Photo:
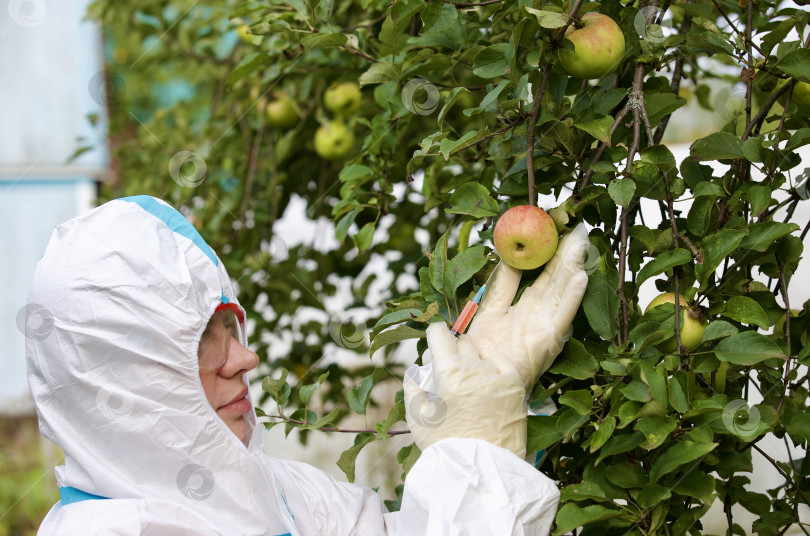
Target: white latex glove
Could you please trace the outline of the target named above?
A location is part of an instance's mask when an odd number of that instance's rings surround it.
[[[482,359],[497,363],[507,360],[513,363],[522,378],[527,393],[531,391],[541,374],[549,368],[571,334],[571,324],[583,297],[587,284],[587,275],[582,267],[589,242],[584,226],[580,223],[568,234],[562,238],[556,252],[536,281],[524,291],[518,303],[512,306],[520,282],[521,272],[501,262],[497,267],[488,284],[479,309],[466,335],[461,338],[470,338],[478,349]]]
[[[443,322],[431,324],[427,329],[427,339],[432,363],[427,352],[423,358],[424,366],[413,365],[406,371],[403,383],[407,423],[419,448],[423,450],[443,439],[466,438],[485,440],[512,451],[521,458],[525,456],[527,428],[527,410],[523,381],[511,363],[506,360],[498,362],[498,356],[493,360],[482,360],[475,346],[469,338],[456,339]]]

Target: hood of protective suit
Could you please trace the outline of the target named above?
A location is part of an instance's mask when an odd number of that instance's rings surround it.
[[[201,334],[220,303],[238,303],[226,271],[218,257],[183,216],[161,200],[143,195],[111,201],[56,228],[35,273],[29,296],[28,311],[37,311],[42,321],[28,332],[26,348],[30,388],[36,404],[41,431],[65,452],[65,466],[56,469],[59,486],[113,499],[154,498],[177,501],[192,507],[229,533],[273,535],[296,532],[276,481],[261,461],[266,430],[250,415],[253,432],[247,447],[232,433],[207,401],[199,376],[197,350]]]

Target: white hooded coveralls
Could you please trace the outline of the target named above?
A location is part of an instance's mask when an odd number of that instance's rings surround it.
[[[29,295],[28,312],[36,310],[43,322],[27,332],[28,375],[42,433],[65,452],[65,465],[55,469],[63,500],[53,507],[40,527],[39,535],[307,535],[546,535],[553,521],[559,496],[555,483],[509,451],[481,440],[447,439],[426,449],[407,477],[400,512],[388,513],[379,497],[367,487],[341,482],[307,464],[274,458],[265,453],[265,430],[251,414],[252,435],[247,447],[228,428],[207,401],[199,376],[197,347],[204,328],[218,304],[238,301],[224,266],[194,228],[180,213],[156,197],[136,196],[112,201],[57,227],[37,268]]]

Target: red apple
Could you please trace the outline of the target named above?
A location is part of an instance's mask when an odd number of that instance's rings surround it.
[[[528,270],[537,268],[549,261],[556,251],[558,243],[558,233],[554,221],[543,209],[530,205],[514,206],[506,211],[497,221],[493,234],[493,240],[495,248],[503,261],[510,266],[523,270]]]
[[[574,44],[574,50],[562,50],[559,55],[562,67],[572,76],[585,79],[599,78],[614,71],[622,57],[625,49],[625,41],[620,27],[608,16],[598,13],[587,13],[582,18],[583,25],[580,29],[570,25],[564,38]]]

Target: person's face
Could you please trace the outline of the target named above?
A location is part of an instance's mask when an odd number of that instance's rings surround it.
[[[248,393],[248,387],[243,381],[243,375],[257,366],[258,358],[256,354],[243,346],[240,342],[238,321],[235,314],[228,310],[219,310],[212,316],[200,341],[198,352],[200,367],[200,378],[208,401],[222,420],[239,439],[246,443],[250,427],[247,417],[253,410],[252,404],[246,397]]]

